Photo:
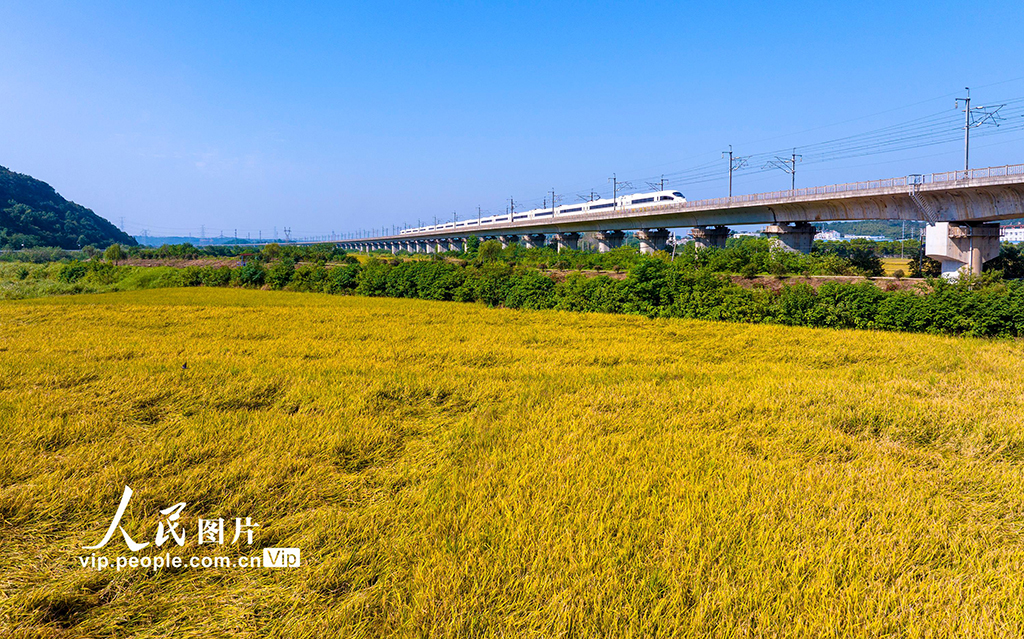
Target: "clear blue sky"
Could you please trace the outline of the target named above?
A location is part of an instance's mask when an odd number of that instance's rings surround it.
[[[731,143],[739,153],[757,153],[828,140],[938,113],[955,114],[952,101],[969,84],[977,104],[1024,97],[1024,3],[1014,2],[457,3],[356,3],[178,2],[170,3],[11,1],[0,3],[0,164],[49,182],[62,194],[139,234],[219,233],[255,234],[290,225],[297,236],[388,225],[503,208],[509,196],[529,204],[553,188],[569,200],[593,187],[604,190],[610,174],[634,179],[720,161],[722,178],[678,187],[691,199],[725,195],[725,161],[719,155]],[[954,142],[900,153],[797,166],[798,186],[961,168],[962,144]],[[1015,133],[979,140],[971,161],[974,166],[1024,162],[1024,134]],[[789,176],[779,171],[737,177],[736,193],[788,188]]]

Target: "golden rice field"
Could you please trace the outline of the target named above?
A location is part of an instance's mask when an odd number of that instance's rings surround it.
[[[910,273],[910,267],[911,259],[893,258],[881,258],[885,276],[893,276],[897,270],[902,270],[905,275]]]
[[[1014,342],[549,312],[521,312],[450,303],[198,287],[0,303],[0,635],[14,637],[519,637],[1007,637],[1024,635],[1024,345]],[[303,564],[297,568],[116,570],[84,569],[75,558],[105,533],[126,484],[136,491],[120,525],[137,540],[152,538],[163,508],[187,501],[182,518],[191,532],[198,517],[251,516],[259,525],[253,547],[300,547]],[[192,535],[173,555],[208,555]],[[101,553],[131,555],[119,533]],[[154,545],[135,554],[157,556]]]

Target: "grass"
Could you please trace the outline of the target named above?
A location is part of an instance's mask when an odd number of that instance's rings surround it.
[[[117,281],[103,283],[87,278],[71,283],[61,281],[57,276],[63,263],[55,262],[44,264],[36,264],[20,262],[0,263],[0,301],[75,294],[138,290],[167,287],[177,285],[177,269],[168,266],[152,267],[134,267],[119,275]]]
[[[493,309],[466,304],[204,288],[156,290],[4,302],[0,311],[0,635],[41,637],[714,636],[854,636],[1007,637],[1024,633],[1024,521],[1022,344],[929,336]],[[255,547],[300,547],[305,565],[297,569],[121,571],[82,569],[74,558],[104,534],[125,484],[137,490],[123,525],[138,539],[152,539],[161,508],[186,500],[185,522],[191,532],[196,517],[249,515],[260,524]],[[129,554],[119,536],[102,552]],[[181,555],[204,554],[191,535]]]

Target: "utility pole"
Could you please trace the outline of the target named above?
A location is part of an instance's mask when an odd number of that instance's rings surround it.
[[[745,167],[750,156],[734,157],[732,145],[729,145],[729,151],[721,153],[723,158],[728,154],[729,196],[731,198],[733,194],[733,171]]]
[[[901,241],[901,259],[904,259],[904,248],[906,220],[902,220]]]
[[[659,191],[664,191],[664,184],[665,182],[664,175],[662,175],[659,182],[645,182],[651,189],[655,189]]]
[[[510,222],[512,221],[511,218],[514,217],[515,211],[514,207],[515,205],[514,200],[511,196],[510,199],[510,208],[509,206],[510,214]]]
[[[617,178],[615,172],[609,180],[613,182],[613,211],[617,210],[617,191],[618,185]]]
[[[965,180],[969,175],[969,154],[970,130],[981,126],[986,123],[990,123],[997,126],[1000,119],[998,112],[1006,105],[984,106],[974,107],[973,111],[970,105],[971,100],[969,87],[964,87],[967,92],[966,97],[956,99],[954,108],[958,108],[961,101],[965,104],[964,110],[965,116],[964,161],[965,159]]]
[[[794,148],[792,153],[791,160],[791,190],[795,190],[795,169],[797,161],[798,155],[795,153],[796,149]],[[802,159],[802,155],[798,157]]]
[[[970,99],[969,87],[964,87],[968,95],[963,99],[965,104],[964,113],[965,111],[965,147],[964,151],[965,163],[965,179],[967,173],[969,170],[969,157],[970,125]],[[955,108],[958,108],[959,104],[959,99],[955,103]]]
[[[765,164],[763,168],[777,168],[791,175],[791,189],[795,191],[795,169],[798,158],[802,158],[802,155],[797,155],[795,147],[790,158],[784,158],[777,156]]]
[[[551,197],[552,207],[552,212],[554,212],[556,205],[556,197],[555,190],[553,187],[551,191],[552,199]]]
[[[478,204],[477,210],[478,208],[478,225],[480,224],[482,217],[481,208]]]

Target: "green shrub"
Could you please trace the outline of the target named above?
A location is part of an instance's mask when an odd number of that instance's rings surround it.
[[[274,262],[266,273],[266,281],[273,289],[283,289],[291,283],[295,273],[295,262],[290,258],[284,258]]]
[[[295,270],[292,279],[291,286],[294,290],[308,292],[324,292],[328,276],[324,264],[321,262],[314,264],[304,264]]]
[[[195,266],[188,266],[180,270],[178,279],[181,286],[190,287],[199,286],[203,284],[203,273],[201,267]]]
[[[361,268],[357,262],[334,267],[328,270],[325,285],[325,292],[337,294],[351,291],[356,288]]]
[[[215,267],[202,267],[201,272],[201,278],[204,286],[213,287],[221,287],[230,285],[232,274],[232,270],[229,266]]]
[[[58,278],[61,282],[70,284],[80,281],[88,272],[88,265],[76,260],[63,264],[58,271]]]
[[[251,262],[243,266],[235,269],[233,273],[233,278],[240,286],[249,287],[261,287],[265,282],[267,273],[263,266],[257,262]]]

